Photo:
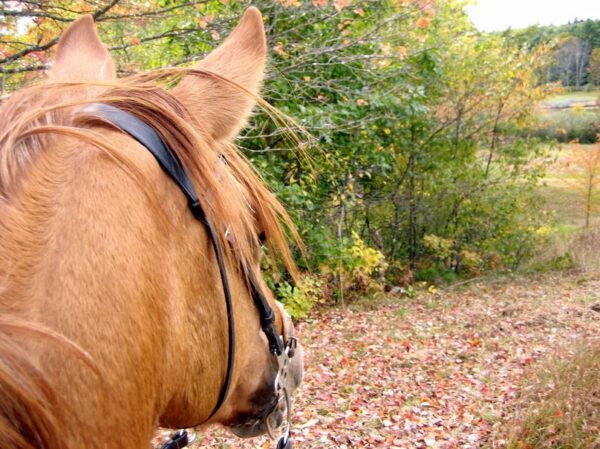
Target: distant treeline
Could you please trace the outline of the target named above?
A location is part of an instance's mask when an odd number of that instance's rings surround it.
[[[534,25],[527,28],[515,30],[509,29],[501,34],[505,37],[512,40],[520,46],[532,49],[540,45],[550,42],[554,43],[553,55],[554,63],[548,66],[546,74],[546,80],[552,82],[560,81],[563,86],[572,87],[578,89],[587,85],[594,86],[600,85],[600,20],[589,20],[575,20],[574,22],[558,26],[551,25],[547,26]]]

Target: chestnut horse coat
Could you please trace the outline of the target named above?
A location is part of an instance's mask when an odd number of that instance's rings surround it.
[[[0,107],[0,448],[147,448],[156,425],[179,427],[216,423],[248,430],[245,436],[265,432],[264,417],[272,412],[277,362],[270,353],[240,266],[250,266],[258,279],[261,248],[257,235],[264,234],[273,253],[292,266],[281,221],[293,232],[288,215],[232,144],[254,105],[265,67],[266,46],[261,14],[251,7],[226,41],[192,70],[164,70],[116,80],[114,62],[99,40],[91,16],[80,17],[61,37],[54,65],[43,85],[19,91]],[[185,198],[144,147],[88,109],[90,103],[104,103],[128,111],[150,124],[174,151],[188,171],[225,251],[232,290],[236,337],[236,355],[232,386],[225,404],[211,417],[227,368],[227,319],[217,264],[204,227],[191,216]],[[266,293],[276,313],[276,327],[283,336],[292,334],[291,321]],[[298,386],[302,376],[301,356],[296,356],[292,372]]]

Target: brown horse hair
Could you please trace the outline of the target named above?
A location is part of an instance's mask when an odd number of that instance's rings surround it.
[[[92,128],[106,121],[81,107],[87,104],[99,102],[112,105],[132,113],[154,127],[179,158],[191,176],[201,200],[206,192],[210,192],[210,199],[204,198],[203,206],[216,229],[230,229],[236,244],[224,240],[224,232],[219,233],[223,247],[233,249],[232,254],[241,267],[249,263],[256,252],[257,232],[263,232],[270,250],[269,255],[282,261],[293,277],[297,279],[297,272],[288,244],[290,238],[303,255],[305,250],[298,233],[285,209],[268,189],[258,173],[233,144],[214,142],[208,134],[202,131],[202,125],[165,86],[173,86],[185,75],[205,77],[234,87],[244,94],[252,97],[276,124],[280,124],[284,133],[297,144],[302,156],[311,162],[302,142],[310,139],[310,135],[292,119],[239,85],[216,74],[196,69],[158,69],[112,82],[44,84],[18,92],[0,105],[0,121],[4,126],[4,131],[0,133],[0,199],[7,199],[18,187],[19,174],[27,167],[35,152],[51,144],[54,135],[61,135],[85,141],[103,151],[141,185],[150,201],[155,196],[151,184],[145,181],[141,172],[103,140],[102,136]],[[238,204],[231,204],[232,197],[222,192],[230,192],[229,188],[241,189]],[[89,91],[102,90],[100,94],[90,98]],[[79,99],[67,101],[63,99],[70,94]],[[227,213],[242,210],[247,213]],[[157,207],[157,212],[162,215],[162,209]],[[223,173],[231,175],[224,179]],[[264,228],[258,230],[258,223]],[[226,171],[223,166],[226,160]]]
[[[13,320],[0,319],[0,399],[0,447],[19,449],[67,449],[62,433],[61,420],[68,405],[64,403],[49,381],[44,378],[44,374],[29,357],[23,346],[15,344],[14,335],[18,334],[28,336],[32,339],[43,339],[68,352],[87,366],[100,380],[101,388],[105,388],[100,372],[89,354],[67,338],[41,325]]]
[[[174,227],[175,221],[166,216],[155,199],[154,188],[140,169],[102,136],[102,130],[113,126],[84,106],[93,103],[109,104],[134,114],[154,128],[179,158],[191,177],[208,218],[215,228],[227,256],[235,267],[255,267],[260,245],[257,236],[264,232],[271,257],[281,261],[295,277],[296,270],[288,244],[290,238],[301,248],[300,238],[287,213],[240,152],[231,144],[214,141],[196,120],[167,88],[187,73],[233,84],[212,73],[179,69],[168,70],[164,69],[107,83],[56,83],[29,88],[16,93],[0,105],[0,121],[4,129],[0,132],[0,203],[9,206],[18,197],[21,181],[40,153],[48,151],[59,139],[90,144],[108,156],[140,185],[153,209]],[[29,355],[14,339],[15,332],[28,332],[31,336],[51,338],[93,369],[93,361],[70,341],[34,323],[25,324],[14,321],[9,315],[0,318],[0,447],[22,449],[67,449],[61,425],[62,406],[60,397]],[[268,113],[279,121],[284,117],[273,108],[267,107]],[[0,231],[11,225],[0,221]]]

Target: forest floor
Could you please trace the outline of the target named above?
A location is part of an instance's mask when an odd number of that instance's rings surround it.
[[[527,379],[543,362],[582,341],[600,338],[600,315],[589,307],[600,302],[600,276],[569,274],[546,274],[534,278],[515,277],[481,280],[444,290],[420,292],[413,298],[391,296],[318,312],[298,326],[305,349],[306,378],[302,388],[295,397],[293,412],[293,437],[295,448],[499,448],[505,446],[510,419],[520,392],[527,386]],[[194,447],[229,448],[274,448],[276,444],[264,438],[237,440],[222,429],[198,431]]]

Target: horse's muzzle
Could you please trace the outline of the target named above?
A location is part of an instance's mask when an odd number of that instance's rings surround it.
[[[269,389],[272,393],[265,404],[249,415],[243,416],[235,422],[228,425],[229,430],[237,436],[244,438],[253,437],[267,433],[274,439],[276,431],[282,426],[285,417],[284,433],[288,432],[290,421],[290,396],[300,385],[303,379],[303,354],[302,347],[292,338],[287,343],[294,343],[286,346],[284,354],[279,357],[280,368],[274,380],[274,389]]]
[[[274,396],[265,413],[261,413],[259,417],[253,418],[249,418],[242,422],[231,425],[229,429],[233,434],[241,438],[249,438],[258,436],[267,433],[271,433],[271,429],[279,428],[283,424],[284,407],[278,397]]]

